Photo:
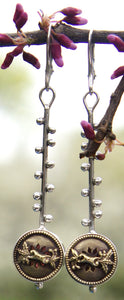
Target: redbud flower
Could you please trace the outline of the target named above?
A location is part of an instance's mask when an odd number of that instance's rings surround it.
[[[24,10],[21,4],[17,4],[16,7],[16,9],[14,15],[13,20],[15,23],[17,30],[21,30],[19,29],[22,28],[27,21],[28,17],[27,13],[25,12],[24,11]]]
[[[30,53],[23,51],[23,60],[31,64],[36,68],[39,69],[40,68],[40,64],[38,59],[33,55]]]
[[[82,120],[84,121],[81,121],[81,125],[84,131],[86,138],[89,139],[93,140],[95,137],[95,135],[92,125],[86,121]]]
[[[61,47],[58,41],[56,41],[52,36],[52,42],[50,46],[51,53],[52,57],[55,61],[58,66],[61,67],[64,65],[63,60],[61,54]]]
[[[28,45],[28,41],[26,37],[22,32],[21,29],[26,22],[28,18],[27,12],[26,14],[21,4],[17,4],[13,19],[14,22],[16,26],[17,30],[18,37],[14,39],[10,38],[9,36],[4,34],[0,34],[0,43],[6,43],[6,45],[11,45],[13,41],[13,45],[16,45],[16,48],[12,51],[7,54],[4,61],[1,66],[2,69],[4,69],[8,68],[11,64],[14,58],[15,57],[22,53],[23,55],[23,60],[31,64],[36,68],[38,69],[40,68],[40,64],[37,58],[31,54],[26,52],[23,50],[26,44],[27,45]]]
[[[124,52],[124,41],[118,36],[114,34],[111,34],[107,36],[107,38],[109,41],[111,43],[116,47],[119,52]],[[124,75],[124,66],[120,66],[122,67],[117,68],[113,73],[111,76],[111,79],[114,79],[120,76]]]
[[[60,12],[67,16],[71,17],[82,13],[82,10],[72,7],[69,7],[62,9]]]
[[[116,35],[112,34],[111,34],[107,36],[107,38],[109,41],[110,42],[116,47],[119,52],[124,52],[124,42],[121,38]]]
[[[0,34],[0,43],[2,43],[0,44],[5,43],[7,47],[8,44],[8,46],[11,45],[13,40],[12,41],[12,37],[11,39],[8,35],[4,34]]]
[[[15,57],[11,55],[13,54],[9,53],[6,55],[6,57],[4,61],[1,66],[1,69],[5,69],[9,67],[12,62],[14,58]]]
[[[66,23],[76,25],[83,25],[87,23],[87,20],[77,15],[81,14],[82,11],[79,9],[71,7],[66,7],[68,8],[65,8],[60,11],[55,12],[55,13],[48,17],[45,15],[44,15],[42,11],[38,12],[41,18],[41,22],[39,24],[40,29],[44,29],[47,33],[49,28],[49,27],[54,21],[55,25],[56,25],[63,21]],[[51,28],[51,47],[50,45],[52,57],[57,65],[60,67],[61,67],[64,65],[61,53],[61,46],[63,46],[69,49],[74,50],[77,48],[73,41],[64,34],[56,33],[54,30],[53,25]],[[57,13],[61,13],[65,15],[65,17],[58,21],[55,21],[54,19]]]
[[[124,75],[124,66],[121,66],[115,70],[111,76],[111,79],[114,79],[120,76]]]
[[[87,19],[81,17],[75,16],[70,17],[69,15],[69,17],[67,16],[62,20],[68,24],[77,25],[83,25],[87,24],[88,20],[87,22]]]
[[[69,49],[75,50],[77,47],[73,41],[64,34],[60,34],[56,33],[58,34],[54,34],[55,39],[63,46]]]
[[[97,155],[94,157],[98,160],[104,160],[105,158],[105,153],[101,153],[99,152],[95,154]]]

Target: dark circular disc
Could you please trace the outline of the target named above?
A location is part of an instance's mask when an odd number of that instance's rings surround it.
[[[46,230],[33,230],[26,233],[20,237],[15,246],[14,251],[14,262],[16,267],[20,274],[26,278],[27,279],[36,282],[42,282],[52,278],[60,269],[62,267],[64,254],[63,246],[62,245],[56,236],[50,232]]]
[[[117,265],[117,252],[115,247],[113,243],[109,239],[102,235],[88,233],[88,234],[81,236],[72,242],[66,253],[65,260],[67,269],[70,275],[77,281],[83,284],[90,285],[95,285],[103,283],[111,277],[114,273],[116,269]]]

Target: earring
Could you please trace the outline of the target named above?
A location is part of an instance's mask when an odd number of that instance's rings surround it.
[[[40,212],[40,223],[38,229],[29,231],[22,235],[17,242],[14,249],[14,262],[17,269],[22,276],[31,281],[35,282],[37,288],[43,288],[43,282],[49,279],[56,275],[61,268],[63,264],[64,251],[63,246],[57,236],[50,232],[45,228],[45,223],[52,221],[52,215],[45,215],[45,208],[46,194],[53,191],[54,187],[52,184],[47,184],[47,170],[54,167],[54,163],[49,161],[48,160],[48,146],[54,147],[55,143],[52,139],[48,139],[48,134],[54,134],[56,130],[50,127],[49,126],[49,120],[50,110],[55,99],[55,93],[53,89],[49,86],[50,78],[53,71],[52,66],[52,60],[50,52],[50,40],[51,24],[48,31],[46,50],[46,59],[45,82],[45,87],[40,91],[39,95],[40,101],[43,107],[44,111],[44,117],[36,120],[37,124],[43,126],[43,146],[35,149],[36,153],[42,154],[42,171],[37,171],[34,176],[37,180],[41,179],[41,192],[36,192],[33,196],[34,200],[39,200],[41,204],[37,203],[34,204],[33,209],[36,212]],[[47,103],[43,100],[45,91],[49,96],[50,94],[50,99]]]
[[[87,156],[89,159],[88,163],[83,163],[81,167],[82,170],[89,173],[89,189],[83,189],[80,194],[84,197],[89,197],[89,219],[83,219],[81,223],[84,226],[89,226],[89,232],[75,239],[68,248],[66,252],[65,259],[66,267],[68,272],[71,276],[74,279],[78,282],[89,286],[89,290],[92,292],[96,292],[96,286],[105,282],[113,275],[116,269],[118,260],[116,248],[112,242],[106,237],[100,234],[97,234],[95,230],[95,219],[99,219],[102,215],[102,211],[94,209],[101,206],[101,200],[95,200],[94,195],[94,187],[99,185],[102,180],[99,176],[94,180],[94,161],[95,157],[93,154],[97,152],[98,147],[102,141],[95,140],[93,118],[93,112],[99,101],[99,98],[97,94],[93,89],[93,83],[95,78],[94,59],[95,61],[94,52],[94,45],[92,42],[92,30],[89,34],[88,47],[88,82],[89,90],[83,98],[83,102],[88,114],[88,122],[82,121],[83,126],[85,134],[81,135],[87,137],[89,141],[88,145],[83,145],[82,148],[84,152],[80,154],[80,158]],[[94,149],[93,153],[90,151],[93,141],[95,141],[94,145],[95,149]],[[89,98],[93,98],[93,101],[89,102]]]

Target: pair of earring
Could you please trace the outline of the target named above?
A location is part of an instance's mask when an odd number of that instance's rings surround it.
[[[102,235],[96,233],[94,227],[94,217],[100,217],[100,213],[94,211],[94,207],[100,206],[100,200],[94,200],[94,185],[98,183],[94,178],[93,166],[94,160],[93,158],[89,158],[89,163],[82,164],[82,171],[89,171],[89,190],[83,189],[81,194],[84,196],[89,196],[89,219],[84,219],[81,223],[85,226],[89,226],[89,233],[77,237],[71,244],[66,251],[57,236],[52,233],[45,228],[45,223],[52,221],[52,215],[45,215],[45,202],[47,193],[53,191],[54,187],[53,185],[47,183],[47,170],[54,167],[54,163],[49,161],[48,160],[48,146],[54,147],[55,143],[52,139],[49,139],[49,134],[54,134],[56,129],[49,127],[49,122],[50,110],[55,99],[55,92],[49,85],[51,75],[53,70],[52,67],[52,61],[49,47],[50,43],[50,28],[49,28],[47,40],[46,62],[45,81],[45,87],[40,92],[39,97],[44,110],[44,117],[36,119],[37,124],[43,126],[43,146],[35,149],[36,153],[41,154],[42,152],[42,171],[37,171],[34,175],[36,179],[41,179],[41,192],[34,193],[33,198],[40,201],[40,203],[35,203],[32,210],[40,212],[40,224],[38,229],[29,231],[22,235],[17,242],[14,249],[14,262],[17,269],[22,276],[31,281],[35,282],[38,288],[43,288],[43,282],[52,278],[59,272],[63,265],[64,260],[68,272],[75,281],[89,286],[90,292],[95,292],[97,285],[106,282],[114,273],[117,266],[117,252],[115,246],[109,239]],[[90,40],[92,36],[90,32],[88,46],[88,67],[89,91],[84,98],[84,104],[87,110],[90,124],[93,124],[93,111],[98,101],[98,96],[93,90],[93,82],[95,77],[93,64],[94,60],[93,45]],[[87,96],[96,94],[96,103],[89,107],[87,103]],[[50,95],[50,101],[45,102],[43,99],[46,92]]]

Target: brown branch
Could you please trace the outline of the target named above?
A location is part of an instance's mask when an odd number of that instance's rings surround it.
[[[76,43],[87,43],[88,41],[89,30],[81,29],[67,25],[63,23],[61,23],[53,27],[53,28],[56,33],[62,33],[66,35]],[[93,43],[105,44],[109,44],[109,42],[107,39],[107,35],[113,33],[113,34],[117,34],[119,36],[124,40],[124,32],[122,31],[108,31],[94,30],[93,32],[92,39]],[[34,31],[25,33],[30,42],[28,43],[31,45],[41,45],[46,43],[46,32],[43,30],[37,30],[39,31]],[[18,34],[14,33],[9,33],[8,35],[13,38],[16,38]],[[6,43],[0,43],[0,47],[4,47],[8,46]],[[9,45],[10,46],[13,46],[13,43]]]
[[[89,140],[86,150],[80,154],[80,158],[87,157],[95,157],[96,152],[99,148],[105,137],[109,138],[110,141],[115,140],[116,138],[115,134],[112,133],[112,124],[113,118],[120,102],[121,100],[122,95],[124,91],[124,76],[123,76],[118,85],[115,91],[111,96],[109,105],[105,113],[105,114],[98,125],[98,126],[94,128],[97,129],[96,135],[94,140]]]

